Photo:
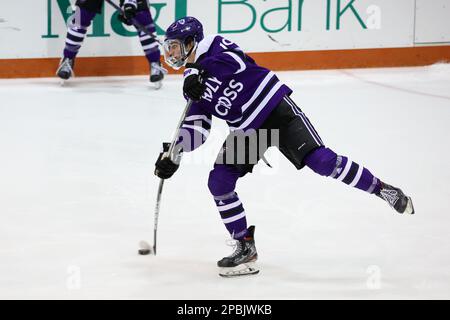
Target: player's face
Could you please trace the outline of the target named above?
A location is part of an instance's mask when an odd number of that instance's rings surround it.
[[[181,44],[177,41],[172,41],[174,42],[170,42],[168,48],[169,56],[177,59],[181,58]]]
[[[166,40],[164,43],[164,54],[166,62],[172,67],[176,69],[178,69],[182,66],[183,66],[185,58],[184,47],[182,43],[178,40]]]

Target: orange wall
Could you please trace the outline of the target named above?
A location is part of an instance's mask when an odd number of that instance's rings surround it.
[[[324,69],[360,68],[418,66],[428,65],[438,62],[450,62],[450,46],[429,46],[427,47],[397,48],[369,49],[345,50],[315,51],[280,52],[260,53],[254,53],[250,54],[258,63],[273,70],[301,70]],[[143,75],[148,74],[148,64],[145,57],[137,56],[127,57],[102,57],[80,58],[76,59],[75,72],[76,76],[103,76],[126,75]],[[0,78],[54,77],[59,62],[58,58],[44,58],[40,59],[0,59]]]

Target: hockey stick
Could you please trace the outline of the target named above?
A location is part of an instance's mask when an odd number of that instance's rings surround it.
[[[165,179],[161,178],[159,184],[154,214],[154,221],[153,248],[147,242],[143,241],[140,242],[140,247],[139,254],[144,255],[152,254],[156,256],[157,250],[157,233],[158,223],[162,193]],[[181,116],[174,136],[168,151],[166,157],[173,159],[173,154],[179,135],[182,125],[192,105],[193,101],[189,99],[185,108]]]
[[[161,41],[159,40],[155,34],[151,32],[142,25],[134,18],[132,18],[131,21],[136,28],[140,31],[148,35],[149,36],[161,45],[162,45]],[[124,15],[124,12],[122,8],[111,0],[104,0],[108,3],[123,15]]]

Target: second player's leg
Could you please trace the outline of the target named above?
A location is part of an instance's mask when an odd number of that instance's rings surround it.
[[[72,77],[76,57],[83,43],[87,33],[87,30],[97,13],[101,12],[103,4],[103,0],[88,0],[84,1],[78,0],[76,3],[76,10],[69,21],[62,61],[57,71],[58,76],[63,79],[66,80]]]
[[[163,80],[166,70],[161,66],[160,59],[161,54],[158,43],[155,38],[149,35],[144,32],[138,30],[139,36],[140,41],[145,55],[149,63],[150,67],[150,82],[159,82]],[[138,23],[155,36],[156,36],[156,28],[153,19],[146,1],[138,1],[138,11],[135,19]]]
[[[159,62],[161,53],[160,54],[159,46],[158,42],[152,37],[144,32],[139,31],[139,38],[145,55],[149,62],[150,63],[155,62]],[[137,22],[141,25],[147,30],[152,33],[156,36],[156,28],[150,13],[148,9],[146,10],[141,10],[137,13],[135,18]]]

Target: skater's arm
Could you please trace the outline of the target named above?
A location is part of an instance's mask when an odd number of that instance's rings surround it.
[[[177,143],[181,148],[185,152],[190,152],[201,146],[206,140],[209,135],[211,127],[212,118],[211,114],[205,112],[198,105],[194,103],[191,108],[184,121],[182,125]]]

